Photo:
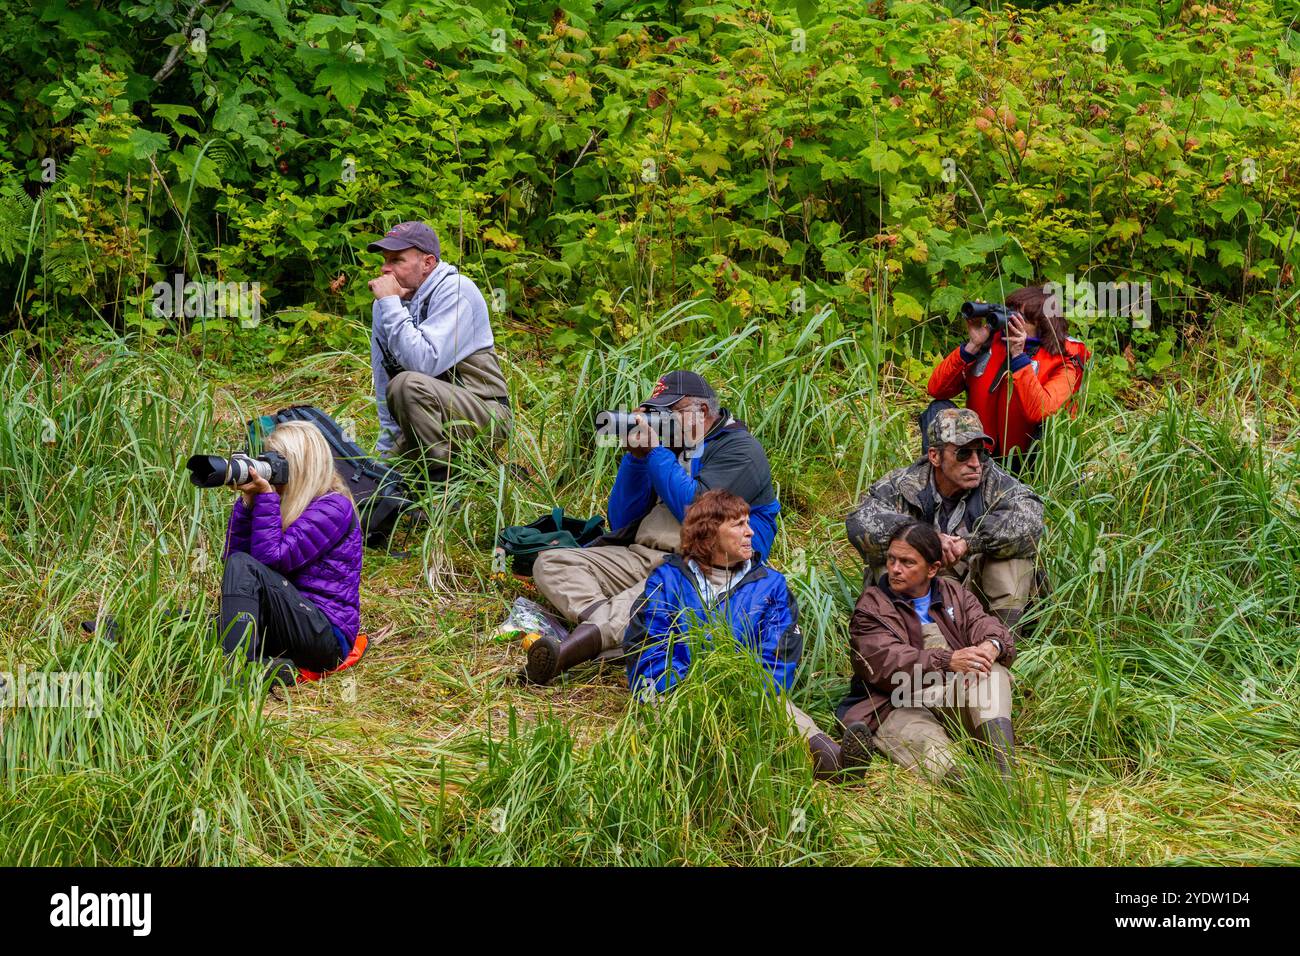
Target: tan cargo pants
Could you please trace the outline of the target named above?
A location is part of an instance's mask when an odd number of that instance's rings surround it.
[[[941,780],[954,766],[956,750],[944,723],[954,728],[960,724],[970,733],[989,720],[1011,717],[1011,693],[1010,672],[1001,664],[994,664],[987,675],[951,674],[952,680],[924,685],[915,692],[912,706],[898,707],[889,713],[875,733],[873,740],[875,747],[896,763],[934,782]],[[948,644],[937,626],[933,623],[922,626],[926,648],[947,648]]]
[[[634,543],[629,546],[613,546],[582,548],[559,548],[545,551],[537,556],[533,569],[533,580],[538,589],[561,615],[571,623],[590,622],[600,630],[604,651],[621,650],[624,632],[630,620],[633,606],[643,592],[647,578],[671,553]]]
[[[485,400],[467,389],[418,372],[404,371],[388,382],[387,404],[401,430],[401,435],[393,448],[395,455],[414,461],[422,458],[430,466],[449,464],[456,447],[486,436],[486,447],[494,450],[502,444],[511,430],[512,416],[508,407],[494,400]]]
[[[612,656],[616,650],[621,652],[623,639],[635,602],[642,595],[647,578],[680,545],[680,524],[666,505],[660,501],[639,523],[634,544],[627,546],[607,546],[576,549],[555,549],[542,552],[534,561],[533,580],[539,590],[563,617],[573,623],[590,622],[599,629],[602,639],[602,657]]]
[[[793,720],[797,731],[804,740],[809,740],[823,732],[811,717],[796,706],[786,698],[786,709]]]

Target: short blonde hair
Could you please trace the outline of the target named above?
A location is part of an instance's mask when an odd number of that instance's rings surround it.
[[[356,506],[350,491],[335,469],[333,456],[324,437],[313,423],[301,421],[278,423],[264,441],[265,448],[284,455],[288,465],[288,482],[278,490],[281,498],[282,528],[287,529],[306,509],[309,504],[318,497],[333,492],[345,495]]]

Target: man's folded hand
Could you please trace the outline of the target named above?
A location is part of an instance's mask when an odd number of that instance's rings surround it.
[[[969,549],[968,541],[960,537],[941,533],[939,536],[942,544],[943,562],[946,566],[951,566],[956,564],[965,557]]]
[[[407,292],[392,274],[383,274],[378,277],[369,281],[368,285],[375,299],[379,299],[392,295],[403,297]]]

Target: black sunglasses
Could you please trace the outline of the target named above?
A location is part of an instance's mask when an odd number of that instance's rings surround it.
[[[955,449],[954,454],[957,461],[962,462],[968,461],[972,454],[977,454],[981,464],[986,463],[990,456],[986,448],[982,445],[978,446],[963,446]]]

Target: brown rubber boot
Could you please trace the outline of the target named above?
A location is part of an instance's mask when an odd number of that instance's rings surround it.
[[[873,749],[872,742],[873,736],[865,723],[861,722],[856,722],[848,725],[845,729],[841,743],[841,764],[846,769],[864,769],[870,762]]]
[[[575,665],[595,658],[602,651],[603,641],[598,627],[589,623],[581,623],[576,626],[563,641],[545,633],[534,642],[528,650],[527,663],[521,675],[525,683],[548,684],[557,676]]]
[[[1016,767],[1015,752],[1015,738],[1011,720],[1007,718],[998,718],[984,722],[976,729],[975,737],[986,745],[1004,780],[1012,779]]]
[[[1011,631],[1018,645],[1026,635],[1021,625],[1021,620],[1024,614],[1024,609],[1020,608],[1013,609],[998,609],[990,612],[995,616]]]
[[[831,779],[837,776],[842,768],[842,760],[841,747],[837,744],[827,735],[823,733],[819,733],[808,740],[808,747],[813,759],[815,779]]]

